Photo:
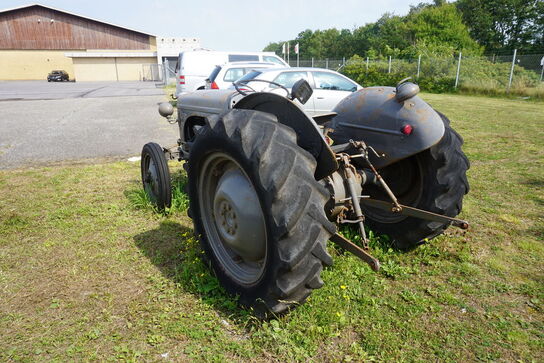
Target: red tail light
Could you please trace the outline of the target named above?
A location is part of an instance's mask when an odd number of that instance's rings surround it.
[[[211,89],[219,89],[218,84],[217,86],[216,82],[212,82],[211,85]]]
[[[401,132],[405,135],[409,135],[413,132],[413,128],[410,124],[406,124],[401,128]]]
[[[185,77],[184,75],[180,75],[179,78],[179,84],[183,84],[184,86],[185,82]]]

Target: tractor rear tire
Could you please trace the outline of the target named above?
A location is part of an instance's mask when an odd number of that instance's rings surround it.
[[[141,155],[141,174],[143,187],[150,200],[157,208],[160,211],[171,207],[172,190],[171,189],[171,181],[169,169],[162,147],[156,143],[151,142],[144,145]]]
[[[324,265],[332,265],[332,259],[326,249],[326,241],[336,230],[336,226],[327,220],[324,207],[329,195],[326,189],[314,179],[316,162],[312,155],[298,146],[296,142],[296,133],[290,128],[277,122],[276,117],[270,114],[252,110],[233,110],[222,116],[213,116],[199,131],[191,148],[187,169],[191,213],[195,229],[207,258],[222,286],[229,292],[239,296],[239,301],[242,305],[254,308],[257,314],[282,313],[304,302],[314,289],[320,288],[323,284],[320,275]]]
[[[444,135],[440,141],[429,149],[385,168],[380,172],[402,204],[451,217],[457,216],[461,212],[463,196],[469,191],[469,184],[465,173],[471,165],[461,149],[463,138],[450,127],[450,122],[443,114],[439,113],[444,123],[445,129]],[[439,223],[411,217],[397,216],[368,207],[362,206],[368,226],[376,232],[386,234],[392,238],[394,245],[398,248],[406,250],[414,247],[443,233],[450,223]],[[366,190],[374,199],[389,200],[379,187],[373,187]]]

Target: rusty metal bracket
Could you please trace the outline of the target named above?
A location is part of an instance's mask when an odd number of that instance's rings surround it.
[[[443,223],[450,223],[454,226],[463,229],[469,229],[469,224],[467,221],[438,214],[407,206],[403,205],[397,205],[400,206],[400,210],[397,209],[397,206],[389,202],[367,198],[365,199],[361,199],[361,203],[369,206],[398,214],[422,219],[432,221]]]
[[[343,222],[350,223],[354,223],[358,224],[359,229],[362,239],[363,247],[368,250],[368,241],[365,230],[364,225],[364,218],[359,201],[359,196],[356,190],[355,184],[356,176],[356,170],[354,166],[350,163],[350,158],[348,154],[340,154],[340,166],[343,171],[343,178],[349,194],[351,205],[356,217],[356,221],[349,221],[343,218]]]
[[[370,266],[373,271],[379,271],[380,267],[380,262],[366,251],[341,235],[338,232],[333,235],[328,239],[333,242],[342,248],[349,252],[350,252],[365,262]]]

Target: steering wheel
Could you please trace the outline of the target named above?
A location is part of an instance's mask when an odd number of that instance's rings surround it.
[[[247,96],[248,94],[240,89],[239,86],[239,85],[244,84],[244,87],[246,87],[250,89],[251,91],[256,92],[258,92],[244,82],[233,82],[233,85],[238,93],[244,96]]]
[[[237,87],[241,84],[245,84],[243,85],[251,90],[251,91],[256,92],[253,88],[247,85],[248,82],[263,82],[271,84],[283,89],[286,93],[286,97],[290,98],[290,91],[284,86],[278,83],[272,81],[256,79],[252,79],[248,80],[245,80],[241,82],[233,82],[233,84],[236,90],[242,95],[246,96],[248,94],[246,93]]]

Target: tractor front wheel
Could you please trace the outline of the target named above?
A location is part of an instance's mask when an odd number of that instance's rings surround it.
[[[171,198],[172,196],[170,174],[167,162],[162,147],[156,143],[148,143],[143,146],[141,157],[141,174],[143,187],[151,202],[160,210],[171,207]]]

